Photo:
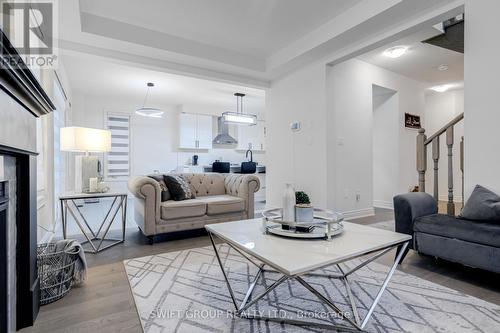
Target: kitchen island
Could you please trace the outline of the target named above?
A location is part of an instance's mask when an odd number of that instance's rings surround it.
[[[239,164],[231,164],[230,167],[230,173],[240,173],[241,171],[241,165]],[[261,174],[266,172],[266,167],[262,165],[258,165],[257,163],[256,169],[256,173]],[[210,165],[204,165],[203,167],[202,165],[203,171],[204,172],[212,172],[212,166]]]

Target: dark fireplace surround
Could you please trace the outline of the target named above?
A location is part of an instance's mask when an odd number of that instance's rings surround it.
[[[9,332],[10,328],[19,329],[33,325],[39,310],[39,284],[36,258],[37,236],[36,176],[37,172],[36,153],[35,149],[15,145],[22,141],[15,138],[5,139],[5,134],[0,133],[0,156],[7,156],[15,158],[16,180],[15,184],[16,207],[9,208],[8,181],[0,180],[0,332]],[[21,58],[4,33],[0,29],[0,50],[2,58],[12,58],[17,60],[10,62],[0,61],[0,90],[20,106],[17,112],[22,113],[29,112],[29,117],[25,114],[19,115],[21,119],[40,117],[54,110],[54,105],[30,70],[23,66],[11,67],[15,63],[19,64]],[[11,318],[12,323],[8,324],[7,305],[9,301],[7,294],[7,278],[8,274],[7,239],[10,234],[6,231],[9,220],[7,213],[8,209],[15,209],[15,226],[16,230],[15,251],[15,294],[16,304],[10,304],[11,308],[15,309],[15,318]],[[0,105],[0,122],[4,121],[15,122],[11,112],[6,116],[5,106]],[[16,136],[33,135],[33,133],[15,133]]]

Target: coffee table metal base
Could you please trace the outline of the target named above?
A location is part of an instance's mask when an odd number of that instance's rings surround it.
[[[230,296],[235,308],[235,314],[241,318],[265,320],[300,326],[312,326],[325,329],[339,329],[358,332],[363,331],[372,315],[374,310],[394,273],[401,258],[409,243],[409,241],[392,245],[381,249],[350,258],[347,261],[372,254],[372,256],[362,262],[352,269],[347,270],[341,266],[341,263],[335,264],[340,273],[338,274],[324,274],[311,272],[299,275],[288,275],[276,268],[264,263],[259,263],[258,260],[245,253],[229,243],[225,243],[258,268],[258,270],[244,297],[243,301],[239,304],[235,296],[222,262],[214,238],[215,234],[209,232],[209,236],[229,291]],[[320,301],[342,318],[346,322],[346,326],[333,322],[330,324],[317,322],[297,320],[286,318],[258,315],[260,314],[247,314],[245,311],[287,280],[294,280],[300,284],[317,297]],[[385,254],[399,247],[394,263],[388,272],[374,300],[364,318],[360,318],[353,294],[351,288],[349,280],[350,275]],[[352,312],[352,318],[345,316],[345,312],[340,309],[337,305],[304,280],[305,276],[320,276],[332,279],[338,279],[343,281],[346,289]],[[260,294],[254,296],[253,293],[259,279],[266,272],[280,273],[282,276]],[[273,269],[266,269],[266,265],[272,268]]]

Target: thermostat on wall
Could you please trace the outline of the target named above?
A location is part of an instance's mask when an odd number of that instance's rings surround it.
[[[300,131],[301,127],[301,123],[299,122],[292,122],[290,125],[290,129],[295,132],[298,131]]]

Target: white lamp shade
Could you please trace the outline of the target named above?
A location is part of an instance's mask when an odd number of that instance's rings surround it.
[[[60,147],[61,151],[80,152],[107,152],[111,151],[111,132],[108,130],[80,127],[66,127],[60,129]]]

